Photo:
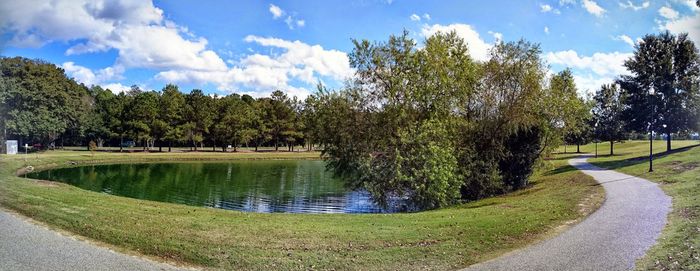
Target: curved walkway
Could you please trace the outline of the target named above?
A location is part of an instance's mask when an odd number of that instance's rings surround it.
[[[48,229],[23,220],[12,214],[0,209],[0,270],[120,270],[178,270],[178,268],[171,266],[132,256],[125,255],[117,252],[66,236],[61,235]]]
[[[606,199],[602,206],[585,220],[554,238],[539,243],[507,254],[496,259],[468,267],[466,270],[626,270],[633,269],[637,259],[643,256],[647,249],[652,246],[666,223],[666,218],[671,206],[671,199],[654,183],[644,179],[596,167],[586,162],[587,157],[569,159],[569,163],[602,184],[606,192]]]

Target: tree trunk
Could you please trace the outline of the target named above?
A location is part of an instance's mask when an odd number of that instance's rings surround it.
[[[667,141],[666,139],[667,147],[667,152],[670,152],[672,150],[671,143],[672,138],[671,137],[671,133],[669,132],[667,132]]]
[[[614,155],[613,147],[614,143],[615,142],[611,140],[610,143],[610,154],[611,156]]]
[[[275,143],[275,150],[277,153],[279,145],[279,142],[276,138]]]
[[[577,151],[575,152],[580,153],[580,145],[581,144],[577,143]]]
[[[168,152],[171,152],[172,145],[172,141],[169,141]]]
[[[122,152],[123,148],[123,136],[120,136],[120,145],[119,152]]]

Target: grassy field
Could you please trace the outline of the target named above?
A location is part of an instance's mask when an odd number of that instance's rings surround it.
[[[65,184],[31,180],[15,176],[17,169],[30,165],[40,168],[65,166],[70,164],[135,162],[173,160],[274,159],[318,158],[318,153],[176,153],[135,153],[129,154],[57,151],[46,153],[0,157],[0,205],[55,228],[96,240],[126,252],[132,251],[178,263],[214,269],[258,270],[265,269],[299,270],[306,269],[366,270],[370,269],[415,270],[442,270],[462,267],[491,258],[554,234],[596,209],[605,197],[602,189],[590,178],[567,165],[565,156],[547,161],[549,170],[542,170],[532,177],[532,186],[519,192],[433,211],[401,214],[274,214],[248,213],[132,199],[87,191]]]
[[[696,141],[675,141],[672,146],[675,150],[670,153],[665,153],[665,142],[659,141],[654,142],[654,150],[655,156],[653,173],[648,172],[648,159],[649,147],[648,142],[629,142],[621,144],[616,144],[616,155],[608,156],[609,145],[605,144],[603,148],[605,154],[596,159],[589,159],[593,164],[651,180],[659,183],[667,195],[671,196],[673,200],[673,209],[668,218],[668,224],[665,228],[657,244],[637,264],[638,270],[700,270],[700,147],[688,147],[700,143]],[[582,146],[582,151],[591,151],[595,149],[593,145]]]

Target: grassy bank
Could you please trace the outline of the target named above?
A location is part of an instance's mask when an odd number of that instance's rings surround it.
[[[590,161],[599,166],[612,169],[629,174],[645,178],[659,183],[667,195],[671,196],[673,200],[673,209],[668,218],[668,223],[657,243],[637,264],[638,270],[700,270],[700,147],[687,147],[700,143],[696,141],[679,141],[673,142],[674,151],[670,153],[665,153],[666,143],[662,141],[654,141],[654,150],[655,156],[653,173],[648,172],[649,166],[648,161],[649,147],[648,142],[632,142],[616,145],[616,156],[607,156],[608,149],[603,149],[606,154]],[[582,147],[582,151],[591,151],[595,146],[587,145]]]
[[[87,191],[65,184],[29,180],[15,176],[16,170],[28,164],[39,167],[65,166],[74,163],[109,163],[172,160],[269,159],[317,158],[319,153],[181,153],[175,154],[143,153],[123,154],[62,151],[28,155],[26,163],[23,156],[2,157],[0,175],[0,205],[52,226],[121,248],[178,262],[216,269],[256,270],[265,269],[361,269],[442,270],[462,267],[491,258],[550,235],[563,225],[579,219],[596,208],[603,199],[602,188],[591,179],[567,165],[564,157],[548,161],[552,170],[543,170],[533,177],[531,188],[504,196],[491,198],[440,210],[406,214],[371,214],[367,215],[337,214],[328,215],[247,213],[131,199]]]

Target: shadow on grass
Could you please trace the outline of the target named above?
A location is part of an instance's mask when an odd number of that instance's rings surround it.
[[[639,164],[648,162],[649,156],[644,154],[643,156],[639,156],[622,160],[608,161],[594,162],[590,163],[598,167],[601,167],[605,169],[617,169],[623,167],[631,166]],[[656,159],[662,158],[674,154],[687,151],[696,147],[700,146],[700,144],[696,144],[698,145],[693,145],[679,148],[669,151],[661,153],[654,154],[653,158]]]

